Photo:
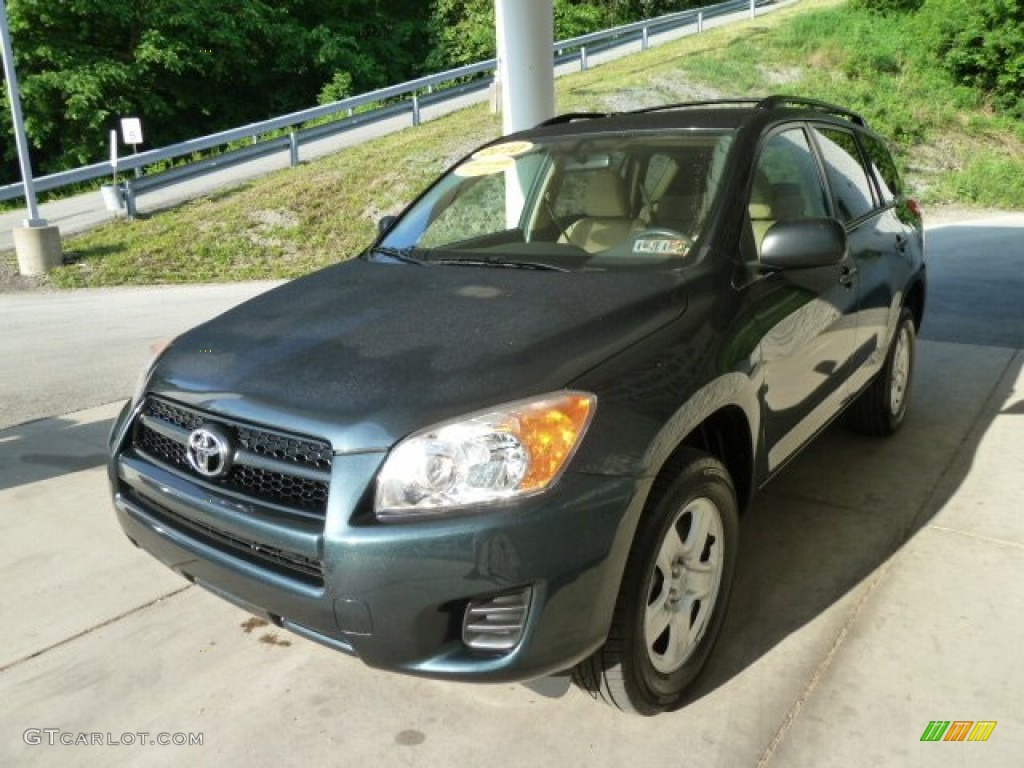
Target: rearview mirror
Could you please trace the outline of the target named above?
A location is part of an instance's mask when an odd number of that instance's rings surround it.
[[[811,268],[837,265],[844,259],[847,251],[847,236],[844,228],[837,220],[830,218],[780,220],[767,231],[762,242],[760,260],[760,266],[782,269]]]

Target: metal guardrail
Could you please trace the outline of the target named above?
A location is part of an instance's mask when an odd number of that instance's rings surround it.
[[[35,189],[41,192],[107,177],[210,150],[219,149],[235,142],[250,140],[250,145],[227,150],[188,164],[122,181],[120,194],[130,216],[135,216],[135,196],[142,192],[287,149],[293,166],[299,164],[299,147],[303,143],[350,130],[358,125],[409,111],[414,127],[421,123],[421,108],[424,104],[443,100],[473,89],[488,87],[493,82],[498,60],[489,59],[319,106],[120,158],[115,167],[110,160],[35,178]],[[640,38],[642,49],[647,49],[651,35],[696,23],[701,32],[704,20],[767,4],[773,0],[729,0],[717,4],[641,21],[553,43],[553,50],[558,64],[579,60],[582,71],[588,68],[588,53]],[[21,182],[0,186],[0,202],[25,196]],[[344,113],[343,117],[323,124],[296,129],[304,124],[327,118],[334,118]],[[260,138],[287,129],[287,135]],[[380,105],[357,114],[361,107]],[[439,86],[450,83],[457,85],[438,90]],[[409,97],[397,103],[392,100]]]

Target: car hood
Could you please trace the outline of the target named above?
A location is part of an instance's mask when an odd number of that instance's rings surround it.
[[[437,422],[497,404],[567,387],[580,375],[680,315],[686,304],[680,275],[664,272],[551,272],[489,267],[396,265],[355,260],[322,270],[265,293],[178,337],[154,367],[147,389],[209,411],[330,439],[336,451],[361,451],[387,448],[404,435]]]

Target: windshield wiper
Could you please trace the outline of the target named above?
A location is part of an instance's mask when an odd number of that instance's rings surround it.
[[[430,263],[428,261],[412,255],[417,250],[414,246],[410,246],[403,248],[398,248],[387,246],[374,246],[369,251],[374,254],[380,254],[400,262],[408,264],[423,265]]]
[[[567,272],[567,268],[552,264],[540,262],[509,260],[497,257],[474,257],[470,258],[450,258],[433,260],[431,263],[443,265],[464,266],[489,267],[522,269]]]

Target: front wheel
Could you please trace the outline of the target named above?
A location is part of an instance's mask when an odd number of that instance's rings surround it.
[[[738,503],[728,471],[717,459],[686,449],[677,465],[678,471],[658,480],[652,492],[652,500],[641,519],[623,578],[611,628],[605,645],[573,670],[574,681],[587,692],[624,711],[650,716],[683,704],[685,693],[705,664],[722,623],[735,565],[738,536]]]
[[[882,371],[854,401],[847,412],[847,423],[853,429],[864,434],[883,437],[893,434],[902,426],[907,412],[915,360],[916,332],[913,316],[907,308],[903,308]]]

